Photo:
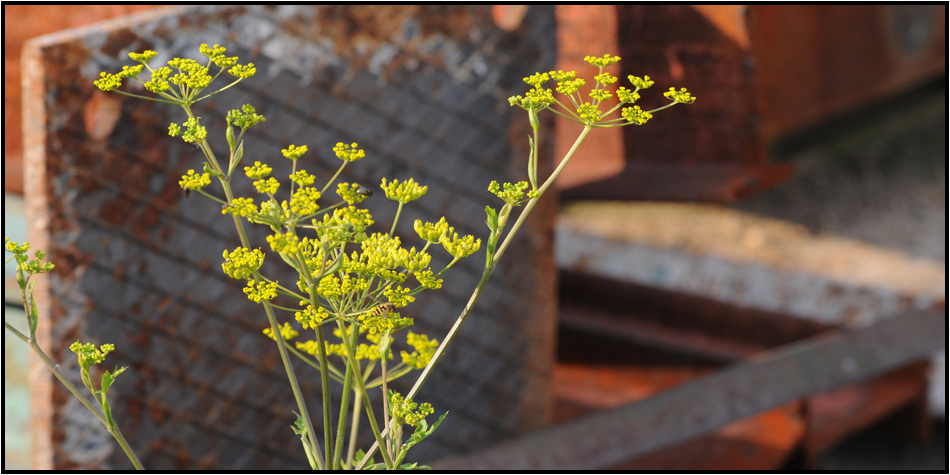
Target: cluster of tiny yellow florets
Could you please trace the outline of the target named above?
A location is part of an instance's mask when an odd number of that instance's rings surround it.
[[[282,154],[288,159],[295,160],[299,159],[302,155],[308,151],[306,144],[299,147],[292,144],[286,149],[281,150]]]
[[[492,181],[488,188],[489,191],[497,196],[510,205],[516,205],[524,198],[525,190],[529,187],[528,183],[523,181],[515,184],[505,183],[502,188],[496,181]],[[528,198],[534,198],[540,195],[535,189],[528,192]]]
[[[646,89],[652,86],[654,83],[647,74],[642,78],[633,75],[629,75],[628,78],[632,85],[638,89]]]
[[[509,102],[512,106],[517,105],[527,110],[533,110],[538,111],[547,107],[555,101],[552,90],[541,86],[550,79],[549,73],[535,73],[534,75],[524,78],[524,82],[530,85],[534,86],[534,88],[525,93],[525,98],[519,95],[510,97]]]
[[[418,335],[410,331],[407,335],[407,343],[416,350],[411,354],[406,351],[402,351],[400,355],[404,364],[417,369],[422,369],[427,366],[439,345],[438,341],[434,339],[430,340],[427,335]]]
[[[78,340],[68,348],[78,355],[79,362],[82,368],[87,371],[92,365],[102,363],[108,353],[114,351],[114,345],[110,344],[103,344],[97,349],[94,344],[90,343],[82,344]]]
[[[358,144],[357,143],[347,144],[340,142],[335,145],[333,149],[334,152],[338,158],[346,162],[356,161],[365,157],[365,151],[357,148]]]
[[[199,190],[211,184],[210,174],[206,173],[198,174],[193,170],[189,170],[185,176],[184,174],[179,182],[180,186],[184,189],[195,190]]]
[[[315,181],[315,177],[304,170],[299,170],[289,176],[290,180],[300,186],[309,186],[313,185]]]
[[[200,49],[201,54],[209,58],[216,66],[225,68],[234,66],[237,63],[238,57],[228,57],[224,55],[227,49],[216,44],[212,47],[210,47],[206,44],[201,44],[199,49]]]
[[[133,67],[125,66],[121,72],[115,74],[111,74],[101,71],[99,80],[94,81],[94,85],[98,87],[100,90],[108,92],[118,87],[120,87],[124,78],[136,77],[143,69],[143,65],[131,66]]]
[[[481,239],[475,240],[474,236],[468,235],[460,238],[458,234],[453,232],[454,228],[450,227],[440,238],[440,242],[445,249],[456,258],[459,259],[466,257],[478,251],[481,243]]]
[[[264,260],[264,253],[258,249],[250,250],[246,248],[240,247],[230,252],[226,250],[223,253],[224,262],[222,268],[225,274],[235,279],[248,279],[260,268]]]
[[[381,187],[385,192],[387,198],[398,202],[405,203],[418,199],[425,195],[427,191],[427,186],[422,186],[417,183],[411,178],[401,183],[397,180],[393,180],[392,182],[387,184],[387,179],[383,178],[381,182]]]
[[[390,408],[392,415],[398,423],[404,423],[415,427],[428,415],[432,414],[435,411],[429,403],[420,404],[413,402],[411,398],[404,398],[398,393],[392,391],[390,399]]]
[[[315,311],[314,306],[307,304],[304,310],[295,312],[295,320],[301,323],[304,329],[310,328],[314,329],[318,328],[320,324],[330,316],[322,307],[318,307]]]
[[[281,336],[284,340],[290,340],[299,336],[299,332],[298,332],[291,327],[289,323],[285,322],[280,328],[280,332]],[[266,328],[263,330],[263,334],[276,341],[274,334],[271,328]]]
[[[303,216],[311,215],[315,213],[319,210],[319,206],[317,202],[321,196],[320,191],[312,187],[303,187],[296,191],[292,197],[290,203],[290,209],[298,215]]]
[[[28,274],[39,274],[49,272],[55,268],[54,264],[47,262],[41,262],[46,258],[47,254],[37,249],[34,254],[35,259],[30,259],[28,253],[30,247],[29,243],[20,244],[5,237],[5,249],[9,252],[13,254],[19,268]]]
[[[232,214],[237,216],[248,217],[258,212],[257,206],[252,198],[239,198],[241,197],[233,199],[231,204],[226,206],[222,209],[222,214]]]
[[[384,334],[408,327],[413,324],[413,319],[406,317],[401,317],[399,313],[376,315],[369,313],[359,315],[358,319],[364,328],[365,327],[370,335],[378,334]]]
[[[324,214],[322,221],[315,219],[311,221],[319,237],[331,242],[350,242],[361,243],[367,238],[364,230],[374,223],[371,215],[368,210],[353,207],[339,208],[330,213]]]
[[[696,98],[689,93],[686,88],[681,88],[678,92],[675,88],[671,87],[668,92],[664,92],[664,96],[673,101],[679,103],[688,104],[694,102]]]
[[[176,58],[169,61],[168,65],[172,68],[179,70],[179,73],[169,79],[172,84],[198,90],[206,88],[213,79],[209,72],[208,68],[191,59],[186,59]]]
[[[611,56],[608,54],[606,54],[601,58],[594,56],[585,56],[584,61],[601,68],[607,67],[620,61],[622,59],[618,56]]]
[[[272,171],[272,168],[267,165],[260,162],[256,161],[253,166],[245,167],[244,169],[247,176],[251,179],[260,179],[268,177]]]
[[[433,224],[428,222],[424,223],[420,220],[416,220],[414,223],[414,229],[421,238],[426,241],[432,243],[439,242],[439,239],[446,233],[449,228],[450,227],[443,216],[438,222]]]
[[[424,270],[426,271],[416,272],[413,274],[422,286],[427,289],[440,289],[442,286],[443,280],[436,277],[431,270]]]
[[[336,194],[350,205],[351,205],[360,203],[372,195],[372,192],[358,184],[340,183],[337,188]]]
[[[244,289],[244,293],[247,294],[249,299],[257,303],[271,300],[277,297],[277,289],[278,285],[276,282],[270,283],[263,281],[249,281],[247,285]]]
[[[275,178],[271,177],[266,179],[260,179],[253,182],[254,187],[256,188],[259,193],[272,195],[276,193],[280,186],[280,184]]]
[[[295,255],[300,250],[304,248],[299,238],[292,232],[282,233],[279,232],[273,235],[267,236],[266,240],[270,244],[273,251],[290,255]]]
[[[652,118],[652,114],[643,110],[638,106],[622,108],[622,115],[627,121],[636,125],[642,125]]]
[[[394,287],[390,287],[385,289],[383,293],[390,303],[391,303],[398,308],[404,307],[415,300],[411,293],[410,289],[398,286]]]
[[[182,136],[183,140],[188,143],[193,143],[201,141],[207,137],[207,129],[199,124],[199,118],[189,118],[184,124],[186,129]],[[169,136],[176,137],[181,131],[181,127],[175,123],[169,125]]]

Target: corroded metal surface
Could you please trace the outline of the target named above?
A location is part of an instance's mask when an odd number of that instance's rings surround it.
[[[742,419],[803,397],[828,391],[873,377],[926,357],[934,350],[945,345],[946,316],[934,313],[911,313],[890,318],[864,329],[824,335],[783,347],[702,378],[694,380],[651,398],[612,410],[608,410],[554,427],[481,451],[433,464],[434,469],[495,470],[576,470],[603,469],[710,432],[730,422]]]
[[[554,67],[554,16],[551,8],[532,7],[517,30],[508,34],[493,25],[489,7],[407,6],[301,7],[296,6],[187,8],[143,15],[32,41],[27,51],[27,188],[32,240],[58,265],[48,284],[38,285],[44,345],[69,374],[75,373],[75,357],[65,348],[78,338],[117,345],[107,363],[131,366],[113,388],[116,417],[148,469],[277,469],[307,466],[291,430],[293,402],[276,349],[260,332],[267,320],[219,270],[221,250],[239,245],[231,222],[214,203],[193,196],[186,202],[176,182],[185,170],[201,165],[197,151],[167,137],[167,122],[183,120],[179,111],[121,97],[96,95],[92,82],[100,70],[119,70],[128,51],[157,50],[163,57],[192,57],[199,43],[220,43],[256,66],[259,74],[197,112],[210,123],[219,122],[227,111],[250,101],[269,120],[249,132],[244,156],[270,162],[277,175],[289,173],[290,164],[275,152],[290,143],[307,144],[314,154],[304,165],[320,179],[328,179],[336,167],[330,151],[334,143],[358,141],[369,157],[348,168],[345,179],[373,185],[386,178],[412,177],[429,186],[428,196],[404,208],[398,231],[412,241],[412,221],[446,216],[459,232],[482,235],[488,181],[522,179],[526,149],[527,120],[507,106],[507,96],[523,89],[522,76]],[[502,263],[471,318],[419,396],[439,410],[452,412],[442,429],[412,453],[422,461],[443,457],[542,425],[550,415],[550,367],[553,362],[555,278],[551,234],[555,201],[541,204],[513,246],[518,259]],[[94,422],[86,421],[64,392],[39,371],[34,389],[39,430],[38,468],[125,468],[129,464]],[[453,268],[438,296],[418,299],[409,312],[421,330],[440,339],[459,313],[481,270],[474,258]],[[366,203],[381,228],[391,226],[393,203],[375,197]],[[317,374],[300,364],[297,372],[305,394],[319,394]],[[250,228],[251,244],[264,245],[264,230]],[[250,181],[236,185],[236,194],[251,195]],[[551,140],[542,144],[542,156],[550,156]],[[265,263],[265,273],[278,273],[272,263]]]

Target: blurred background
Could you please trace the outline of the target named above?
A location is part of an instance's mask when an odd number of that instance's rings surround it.
[[[945,329],[946,211],[946,27],[944,6],[565,6],[399,7],[383,12],[357,7],[191,8],[152,6],[58,6],[4,5],[4,236],[47,248],[58,267],[45,290],[47,333],[53,342],[80,338],[117,344],[116,358],[138,374],[120,382],[125,433],[148,467],[160,468],[292,468],[301,462],[292,450],[254,442],[275,420],[274,441],[286,439],[286,394],[249,395],[255,379],[284,383],[277,368],[258,362],[272,351],[245,307],[211,311],[237,289],[213,275],[219,262],[200,259],[231,238],[226,220],[200,221],[211,208],[180,196],[176,176],[198,163],[190,151],[161,137],[172,113],[95,93],[90,83],[100,70],[118,70],[128,51],[165,48],[171,55],[192,55],[199,42],[220,43],[258,65],[257,82],[204,112],[213,118],[239,103],[260,100],[268,120],[259,154],[286,143],[330,144],[352,138],[387,160],[384,169],[352,172],[368,183],[400,173],[431,179],[435,204],[408,212],[423,218],[442,214],[477,233],[488,180],[521,178],[526,120],[508,109],[505,97],[523,91],[520,78],[536,70],[573,69],[592,77],[584,55],[618,54],[614,75],[649,75],[657,84],[642,94],[644,107],[660,106],[665,88],[687,86],[698,102],[664,111],[643,127],[599,130],[577,153],[519,245],[525,262],[505,264],[493,292],[426,395],[452,412],[439,437],[414,455],[451,464],[503,442],[530,440],[537,428],[574,424],[579,431],[601,410],[650,411],[698,382],[714,389],[726,369],[738,373],[794,344],[811,369],[843,368],[823,389],[748,387],[782,401],[750,411],[696,396],[689,401],[723,417],[658,425],[662,446],[631,438],[626,454],[582,462],[587,469],[946,469],[946,341],[922,352],[890,348],[887,365],[874,358],[877,342],[859,336],[916,310],[934,313],[926,329]],[[29,363],[26,347],[4,335],[5,468],[123,468],[121,452]],[[445,333],[477,268],[460,270],[458,295],[419,302],[418,322],[434,336]],[[549,119],[542,157],[561,157],[576,137],[577,124]],[[854,333],[854,353],[841,361],[809,356],[812,347]],[[21,327],[24,319],[9,264],[4,269],[4,320]],[[174,343],[191,333],[205,335],[201,342]],[[143,192],[130,197],[120,190],[130,182]],[[194,282],[215,280],[212,288],[188,289]],[[201,353],[161,362],[159,355]],[[131,155],[137,170],[120,164]],[[185,242],[197,251],[176,251]]]

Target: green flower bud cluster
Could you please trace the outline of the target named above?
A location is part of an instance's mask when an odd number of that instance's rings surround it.
[[[529,188],[529,184],[524,181],[519,182],[515,184],[507,183],[503,185],[504,190],[496,181],[492,181],[487,190],[494,194],[510,205],[515,206],[523,199],[525,190]]]
[[[413,402],[411,398],[404,398],[398,393],[390,391],[390,405],[391,415],[396,419],[397,424],[404,423],[415,427],[428,415],[432,414],[435,411],[429,403],[420,404]]]
[[[369,190],[356,183],[351,184],[347,183],[339,183],[336,192],[338,196],[349,204],[349,205],[358,204],[373,194]]]
[[[357,148],[358,144],[354,142],[350,145],[339,142],[334,146],[333,150],[338,158],[346,162],[353,162],[365,157],[365,151]]]
[[[246,248],[240,247],[230,252],[226,250],[222,253],[225,261],[221,266],[225,274],[235,279],[247,279],[254,275],[261,266],[264,260],[264,253],[258,249],[250,250]]]
[[[402,203],[407,203],[420,198],[426,194],[427,190],[427,186],[421,186],[411,178],[401,184],[398,180],[394,180],[387,185],[387,179],[383,178],[381,182],[381,187],[385,192],[387,198]]]
[[[77,354],[80,366],[86,371],[93,365],[102,363],[108,353],[114,351],[114,345],[110,344],[103,344],[97,349],[94,344],[90,343],[83,344],[78,341],[70,345],[69,349],[73,352]]]
[[[454,232],[454,228],[449,227],[448,231],[440,237],[440,242],[447,251],[456,258],[460,259],[468,256],[478,251],[480,247],[481,239],[476,240],[471,234],[460,238],[458,234]]]
[[[195,190],[199,190],[211,184],[210,174],[206,173],[198,174],[193,170],[189,170],[187,174],[182,176],[182,179],[178,182],[183,189]]]
[[[643,110],[638,106],[622,108],[622,116],[629,122],[638,125],[642,125],[652,118],[652,114]]]
[[[288,341],[299,336],[299,332],[298,332],[291,327],[289,323],[284,322],[280,329],[281,336],[283,340]],[[272,340],[277,341],[271,328],[265,328],[262,333],[267,336]]]
[[[671,87],[668,92],[663,93],[665,97],[677,103],[689,104],[694,102],[696,98],[690,95],[686,88],[682,88],[677,92],[675,88]]]
[[[419,272],[429,267],[431,260],[431,255],[423,251],[419,251],[417,252],[415,247],[410,249],[405,260],[404,267],[411,272]]]
[[[257,303],[272,300],[277,297],[277,289],[278,285],[276,282],[272,283],[268,283],[264,281],[249,281],[243,292],[247,294],[249,299]]]
[[[421,238],[426,241],[432,243],[439,242],[440,238],[448,231],[449,226],[444,217],[443,217],[435,224],[428,222],[424,223],[420,220],[416,220],[414,223],[414,229]]]
[[[410,331],[407,335],[407,343],[416,350],[411,354],[406,351],[400,353],[403,363],[415,369],[423,369],[428,365],[435,353],[439,345],[439,341],[434,339],[430,340],[427,335],[416,334]]]
[[[244,130],[245,130],[261,122],[266,121],[266,118],[256,113],[256,109],[249,104],[245,104],[240,110],[232,110],[227,114],[226,119],[227,123],[239,127]]]
[[[305,145],[298,147],[292,144],[286,149],[282,149],[281,151],[284,157],[292,160],[296,160],[300,158],[304,154],[308,151],[307,146]]]
[[[607,67],[620,61],[622,59],[618,56],[610,56],[609,54],[605,54],[601,59],[595,56],[585,56],[584,60],[592,65],[602,68]]]

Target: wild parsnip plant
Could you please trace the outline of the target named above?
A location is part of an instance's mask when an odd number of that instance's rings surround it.
[[[524,78],[533,89],[508,101],[526,111],[533,130],[527,168],[528,182],[488,184],[488,190],[504,202],[498,208],[486,206],[488,234],[485,240],[485,267],[471,298],[442,342],[408,330],[414,321],[399,314],[421,292],[440,289],[446,270],[482,248],[482,240],[472,236],[459,236],[443,217],[434,222],[415,221],[414,230],[426,244],[420,249],[404,247],[395,229],[404,204],[424,197],[428,188],[411,179],[382,180],[380,187],[385,197],[398,203],[393,224],[389,232],[373,230],[374,218],[358,205],[374,193],[357,183],[334,183],[348,164],[366,157],[357,144],[338,143],[332,151],[342,162],[336,174],[324,185],[298,164],[308,151],[307,145],[290,145],[280,152],[293,163],[289,177],[271,177],[272,167],[259,161],[244,160],[243,136],[248,129],[265,120],[250,104],[229,112],[225,120],[224,136],[229,150],[227,160],[218,160],[208,141],[208,131],[192,111],[192,106],[254,75],[254,64],[242,65],[222,47],[201,45],[202,62],[177,58],[154,70],[148,63],[156,52],[130,53],[131,59],[139,63],[114,74],[103,73],[95,85],[104,91],[180,106],[189,117],[183,124],[171,123],[168,134],[198,146],[205,158],[201,171],[190,170],[179,182],[186,193],[197,192],[222,205],[222,213],[232,216],[242,247],[224,251],[222,269],[228,276],[245,282],[246,297],[262,305],[269,324],[263,333],[275,341],[298,406],[294,432],[300,435],[304,450],[313,469],[414,469],[426,467],[404,462],[409,449],[434,432],[447,413],[430,426],[425,418],[435,412],[431,405],[413,400],[472,309],[492,273],[525,220],[592,129],[644,124],[659,110],[696,100],[684,88],[664,93],[671,103],[648,112],[635,105],[640,91],[654,84],[649,77],[628,76],[633,89],[612,86],[618,79],[603,70],[621,59],[613,55],[584,58],[599,69],[586,99],[581,93],[587,82],[572,71],[551,71]],[[538,177],[538,114],[547,110],[584,125],[581,134],[550,176]],[[291,363],[291,354],[318,370],[321,376],[323,432],[317,435]],[[244,223],[268,226],[273,233],[266,238],[271,252],[297,273],[297,281],[280,283],[260,273],[266,252],[250,246]],[[365,452],[355,446],[361,409],[366,412],[376,443]],[[388,389],[388,383],[417,369],[422,371],[406,396]],[[330,379],[343,386],[338,421],[331,420]],[[453,258],[444,269],[431,269],[430,247],[441,247]],[[232,182],[249,178],[258,194],[250,197],[234,197]],[[155,96],[147,97],[118,89],[127,78],[140,83]],[[403,334],[413,352],[401,351],[398,364],[392,349],[393,340]],[[371,390],[383,391],[382,425],[368,395]],[[313,330],[313,340],[296,340],[301,334],[288,323],[291,316],[306,330]],[[226,72],[231,82],[209,93],[213,81]],[[564,99],[560,101],[546,85],[552,80]],[[374,452],[379,451],[383,463],[373,463]],[[334,338],[328,342],[324,327],[330,327]],[[146,69],[151,76],[146,82],[138,78]],[[212,177],[221,187],[211,192]],[[620,118],[608,118],[619,109]],[[616,97],[615,106],[604,105]],[[516,214],[512,227],[507,223]]]

